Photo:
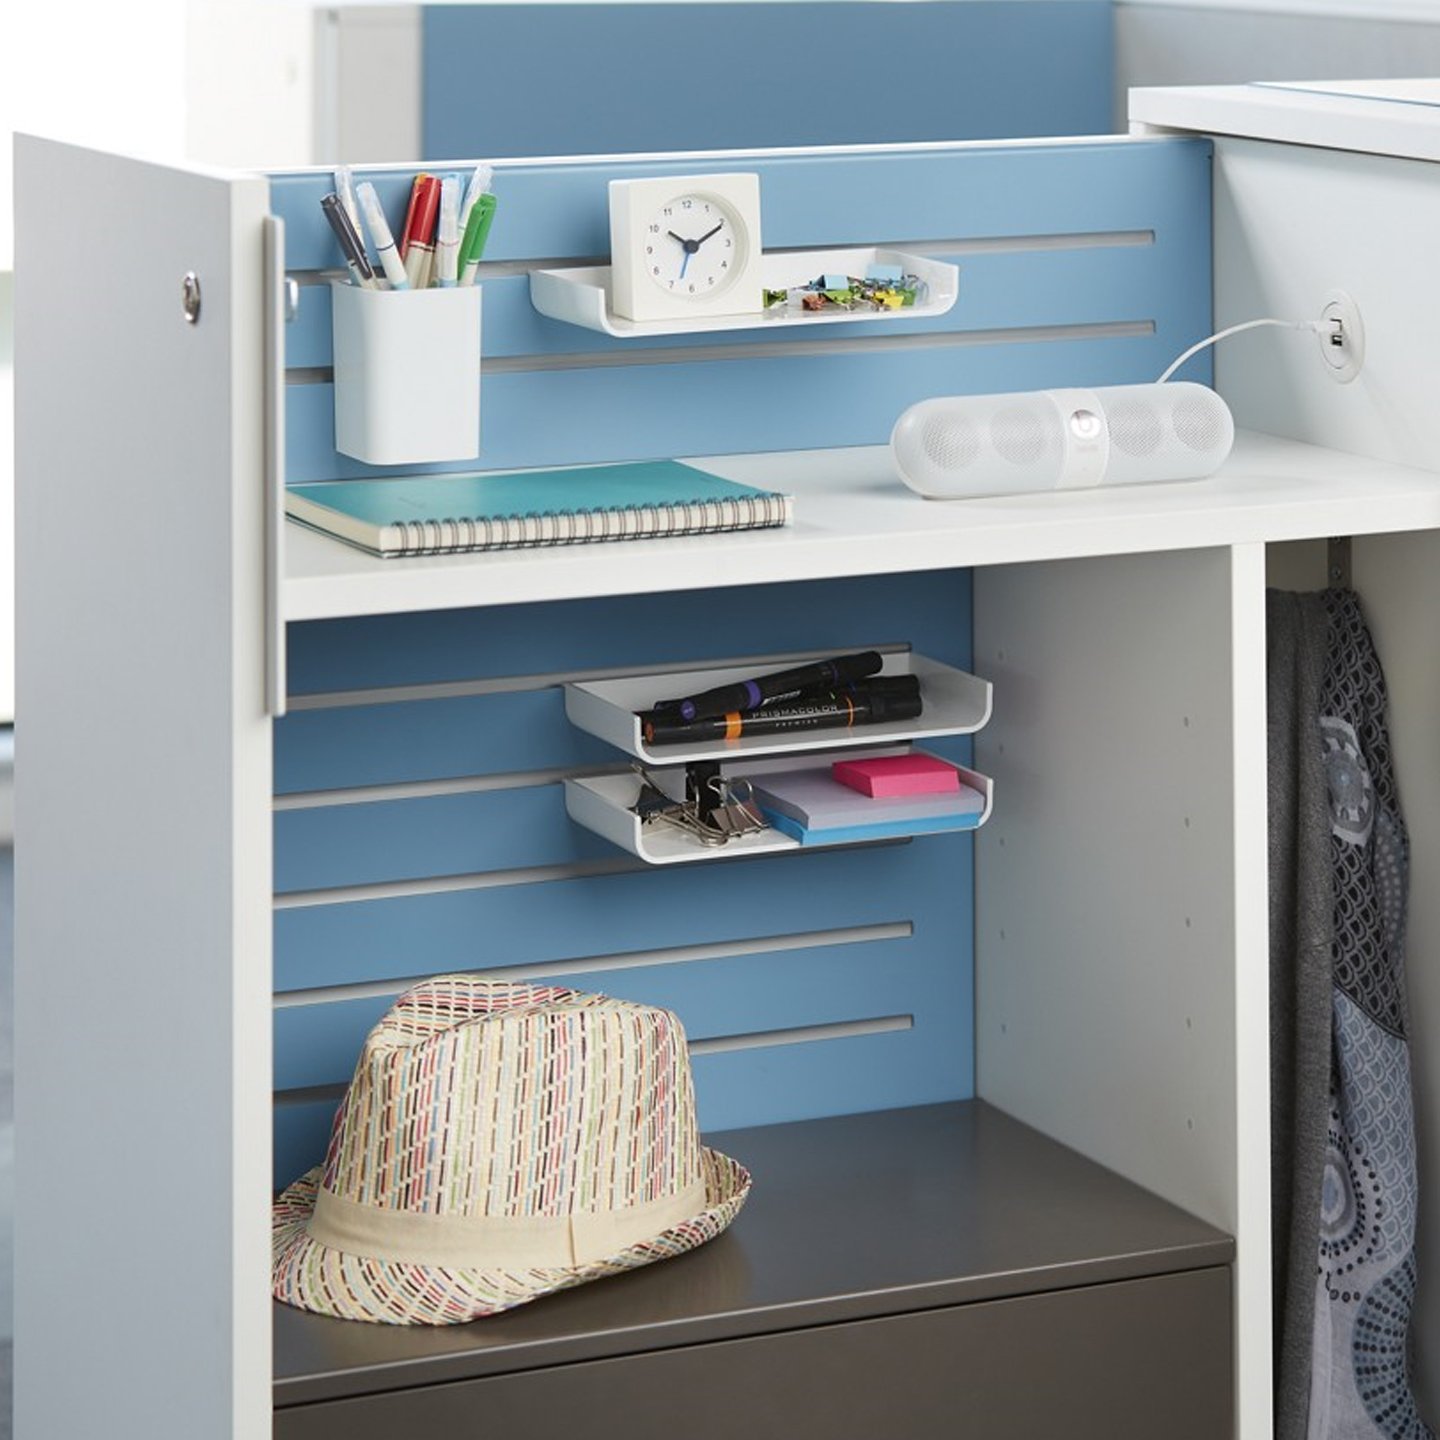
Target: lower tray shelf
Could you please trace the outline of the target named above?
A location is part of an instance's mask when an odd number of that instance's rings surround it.
[[[993,808],[993,782],[989,777],[964,767],[957,767],[963,784],[980,793],[984,801],[983,809],[960,824],[928,825],[921,821],[901,834],[876,835],[832,841],[813,840],[807,845],[769,825],[761,832],[729,840],[722,846],[708,846],[673,825],[642,822],[632,809],[642,785],[638,775],[624,774],[565,780],[565,802],[570,818],[652,865],[660,865],[741,858],[777,852],[830,847],[977,829],[987,821]],[[767,771],[792,770],[811,762],[817,767],[829,767],[830,756],[791,756],[740,762],[724,767],[724,774],[760,777]],[[683,767],[651,767],[648,772],[676,800],[684,798],[685,771]],[[905,749],[870,749],[845,752],[851,758],[907,753]]]
[[[274,1309],[274,1402],[279,1409],[386,1394],[591,1361],[992,1301],[1221,1268],[1233,1259],[1234,1241],[1209,1225],[981,1102],[970,1101],[732,1131],[706,1138],[753,1171],[755,1190],[730,1231],[688,1255],[584,1286],[488,1319],[454,1327],[395,1327],[327,1319],[277,1304]],[[1228,1303],[1229,1279],[1221,1270],[1222,1313]],[[1225,1410],[1229,1397],[1216,1385],[1215,1404]],[[1218,1342],[1228,1365],[1228,1326]]]

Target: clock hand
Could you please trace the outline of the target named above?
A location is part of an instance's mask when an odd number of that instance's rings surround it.
[[[715,226],[709,231],[694,242],[695,247],[697,248],[723,228],[723,220]]]
[[[688,254],[694,254],[698,249],[702,241],[688,240],[681,237],[673,231],[667,231],[667,234],[678,241]]]
[[[687,244],[679,275],[679,279],[684,279],[688,265],[689,260],[694,252]]]

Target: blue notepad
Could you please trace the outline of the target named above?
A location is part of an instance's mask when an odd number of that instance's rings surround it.
[[[846,843],[977,828],[984,811],[984,796],[967,785],[950,792],[877,798],[868,797],[835,780],[828,765],[768,772],[750,777],[755,799],[768,824],[806,845]]]
[[[383,558],[714,533],[786,525],[791,519],[793,498],[720,478],[681,461],[662,461],[513,473],[454,476],[411,476],[372,480],[305,483],[289,487],[286,496],[287,515],[298,522]]]

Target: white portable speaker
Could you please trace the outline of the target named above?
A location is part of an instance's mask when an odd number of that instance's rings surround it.
[[[1229,407],[1213,390],[1195,383],[1170,383],[935,398],[914,405],[899,418],[890,442],[900,476],[910,488],[929,498],[947,499],[1203,478],[1215,472],[1230,454],[1235,429]]]

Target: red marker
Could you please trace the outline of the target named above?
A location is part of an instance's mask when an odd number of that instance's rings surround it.
[[[429,178],[423,171],[415,177],[409,197],[405,219],[399,234],[398,249],[402,262],[405,257],[409,241],[409,236],[414,219],[418,201],[423,191],[423,183]]]
[[[412,191],[401,248],[407,276],[412,288],[421,289],[428,285],[441,190],[440,178],[427,174],[417,175]]]

